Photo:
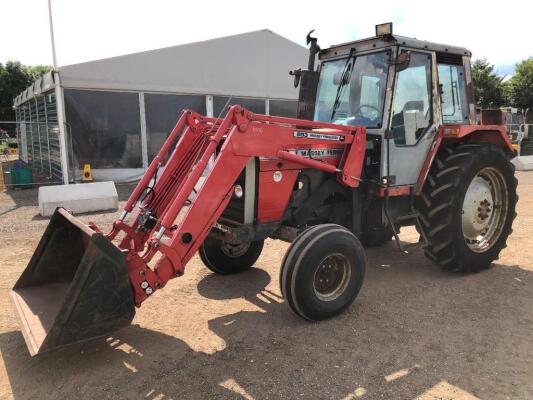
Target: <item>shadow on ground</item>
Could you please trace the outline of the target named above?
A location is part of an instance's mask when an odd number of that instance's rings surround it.
[[[257,269],[235,276],[206,275],[198,284],[197,291],[207,301],[230,301],[241,297],[257,306],[257,311],[243,311],[210,319],[208,325],[210,331],[224,340],[225,348],[212,354],[194,351],[181,338],[158,332],[158,325],[147,327],[133,325],[118,332],[111,338],[78,345],[58,353],[29,358],[21,333],[17,331],[0,334],[0,347],[15,399],[50,398],[139,398],[154,400],[193,398],[282,399],[302,398],[349,399],[364,398],[411,399],[423,394],[427,398],[459,398],[524,399],[533,397],[532,358],[532,273],[517,266],[496,265],[483,273],[465,276],[443,272],[414,255],[391,258],[392,244],[369,251],[367,280],[355,304],[344,315],[319,323],[308,323],[293,315],[275,288],[275,273]],[[165,309],[154,309],[164,321],[165,313],[179,313],[188,300],[184,297],[178,305],[171,304]]]
[[[12,199],[13,205],[8,207],[4,210],[5,209],[0,209],[0,217],[21,207],[31,207],[37,205],[37,195],[38,189],[35,188],[31,189],[25,189],[9,190],[4,192],[0,192],[0,195]]]

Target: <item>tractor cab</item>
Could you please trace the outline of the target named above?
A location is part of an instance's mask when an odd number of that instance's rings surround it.
[[[380,178],[387,178],[390,185],[410,185],[415,183],[438,128],[443,125],[456,125],[475,124],[475,109],[470,67],[471,54],[467,49],[428,42],[396,35],[392,31],[392,23],[376,26],[376,36],[369,38],[333,46],[316,52],[320,63],[317,71],[308,71],[314,79],[302,79],[302,83],[306,83],[314,89],[301,87],[299,112],[304,111],[299,116],[323,122],[332,122],[336,124],[366,127],[369,147],[379,146],[380,156]],[[300,107],[311,103],[313,107]]]

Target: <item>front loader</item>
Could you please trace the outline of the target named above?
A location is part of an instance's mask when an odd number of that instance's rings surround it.
[[[92,223],[88,227],[63,209],[57,209],[25,271],[11,292],[30,353],[34,355],[97,337],[129,324],[140,305],[173,278],[182,275],[188,262],[197,252],[206,267],[219,275],[248,270],[260,256],[266,237],[291,242],[280,268],[280,289],[288,305],[300,317],[314,322],[340,313],[355,300],[365,276],[364,248],[394,239],[402,253],[414,246],[421,247],[429,258],[449,271],[476,272],[488,267],[505,245],[515,215],[516,181],[510,159],[513,149],[503,126],[476,124],[469,51],[393,35],[391,24],[379,26],[375,37],[320,50],[314,38],[307,37],[311,45],[308,69],[291,72],[300,88],[298,119],[255,114],[237,105],[231,106],[224,118],[207,117],[186,109],[133,192],[109,233],[104,233]],[[415,226],[420,234],[420,242],[406,245],[398,237],[402,226]],[[317,53],[320,63],[316,71],[314,66]]]

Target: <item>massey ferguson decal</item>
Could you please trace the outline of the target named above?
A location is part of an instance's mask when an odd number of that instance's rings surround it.
[[[344,141],[344,136],[341,135],[325,134],[313,132],[299,131],[294,131],[292,135],[296,138],[305,138],[322,140],[337,141]]]
[[[342,148],[325,148],[321,149],[317,148],[315,149],[294,149],[288,150],[290,153],[305,157],[312,158],[318,158],[316,159],[322,158],[335,157],[333,158],[341,157],[343,153],[344,149]]]

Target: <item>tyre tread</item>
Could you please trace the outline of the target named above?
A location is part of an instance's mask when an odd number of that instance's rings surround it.
[[[482,161],[492,157],[503,165],[502,173],[508,185],[509,210],[506,223],[500,237],[492,247],[491,253],[492,261],[496,259],[501,251],[506,245],[506,240],[512,231],[512,222],[516,215],[516,203],[518,198],[516,194],[517,180],[514,174],[514,166],[510,161],[508,156],[500,146],[488,143],[468,143],[455,146],[446,146],[440,149],[428,174],[428,178],[416,203],[416,207],[421,217],[423,230],[429,241],[424,254],[430,259],[445,269],[456,269],[463,272],[477,272],[488,267],[490,263],[477,263],[465,262],[457,246],[458,237],[454,239],[452,225],[454,214],[461,201],[463,194],[458,192],[465,175],[463,172],[470,171]],[[512,180],[508,174],[513,174]],[[446,190],[451,188],[455,190]]]

